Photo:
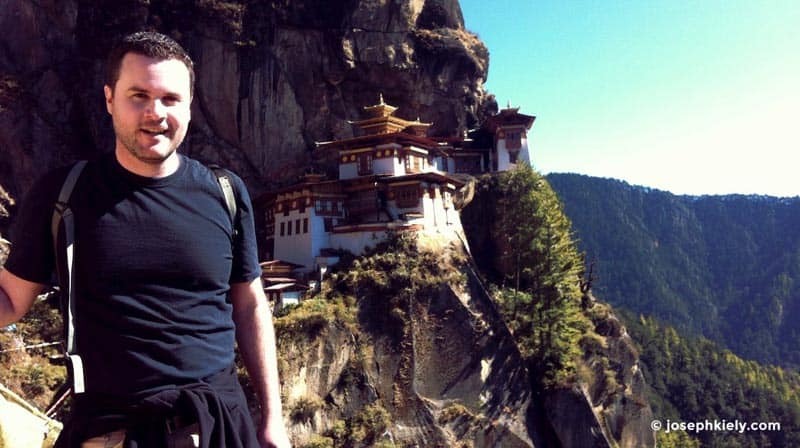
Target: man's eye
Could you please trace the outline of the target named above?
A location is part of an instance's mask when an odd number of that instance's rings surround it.
[[[165,105],[169,106],[173,106],[180,102],[180,98],[172,96],[165,96],[162,101]]]
[[[132,97],[133,99],[139,101],[143,101],[148,99],[147,95],[143,93],[136,93],[132,95]]]

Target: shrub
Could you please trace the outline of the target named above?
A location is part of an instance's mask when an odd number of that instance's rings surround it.
[[[291,420],[296,423],[301,423],[310,421],[314,416],[318,410],[322,409],[323,403],[319,397],[313,396],[308,396],[306,397],[302,397],[297,400],[291,405],[290,416]]]
[[[444,424],[450,423],[462,418],[465,418],[469,420],[474,420],[475,416],[467,407],[462,404],[458,403],[452,403],[443,409],[438,419],[439,423]]]
[[[317,435],[313,435],[307,443],[303,445],[303,448],[334,448],[334,442],[331,438]]]

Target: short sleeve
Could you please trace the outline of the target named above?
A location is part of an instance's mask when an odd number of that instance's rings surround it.
[[[54,284],[54,254],[51,230],[51,222],[55,204],[60,187],[66,177],[67,169],[61,169],[50,173],[39,179],[27,193],[21,202],[19,211],[14,221],[11,234],[11,250],[7,261],[4,267],[10,272],[17,276],[26,280],[42,284]]]
[[[258,252],[253,211],[251,200],[245,184],[239,177],[234,175],[233,182],[237,198],[236,233],[233,244],[233,263],[231,273],[230,283],[250,282],[257,278],[261,275],[261,269],[258,260]]]

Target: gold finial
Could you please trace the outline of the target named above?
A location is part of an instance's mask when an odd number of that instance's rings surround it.
[[[511,104],[509,99],[507,102],[507,109],[511,109]]]
[[[379,93],[379,105],[383,105],[385,104],[384,99],[382,93]]]

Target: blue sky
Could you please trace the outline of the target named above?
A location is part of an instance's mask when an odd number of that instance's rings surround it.
[[[529,136],[534,167],[542,172],[573,172],[620,179],[681,194],[705,194],[750,193],[784,196],[800,196],[800,30],[800,2],[787,0],[636,0],[612,1],[460,0],[466,28],[478,34],[490,51],[490,66],[486,88],[496,96],[502,108],[508,103],[538,117]]]

